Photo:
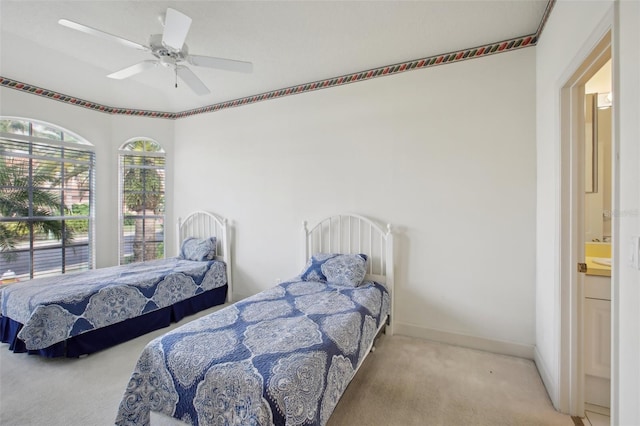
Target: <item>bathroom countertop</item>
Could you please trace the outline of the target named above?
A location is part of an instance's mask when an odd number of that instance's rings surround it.
[[[605,276],[610,277],[611,275],[611,267],[609,266],[603,265],[593,262],[593,257],[589,256],[586,256],[587,271],[586,274],[589,275]]]

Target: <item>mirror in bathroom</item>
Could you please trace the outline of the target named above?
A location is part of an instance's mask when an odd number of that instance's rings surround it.
[[[598,193],[598,149],[597,126],[597,93],[587,93],[585,96],[585,193]]]
[[[611,200],[612,176],[611,137],[612,133],[611,122],[611,96],[609,91],[608,93],[588,93],[585,98],[585,120],[586,124],[585,137],[585,240],[595,242],[611,242]]]

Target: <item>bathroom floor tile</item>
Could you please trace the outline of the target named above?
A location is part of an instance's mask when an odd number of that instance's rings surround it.
[[[586,411],[585,413],[587,419],[591,426],[610,426],[610,417],[605,415],[590,411]]]

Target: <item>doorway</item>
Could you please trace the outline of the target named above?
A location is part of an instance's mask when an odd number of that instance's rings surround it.
[[[611,287],[612,258],[611,254],[612,232],[612,115],[612,97],[611,58],[585,83],[585,146],[584,211],[584,237],[585,257],[583,263],[587,267],[582,280],[583,289],[582,310],[583,340],[584,394],[585,415],[592,425],[610,425],[611,379]]]
[[[587,399],[593,400],[591,385],[593,377],[606,384],[606,391],[600,391],[601,399],[595,400],[603,405],[604,424],[610,424],[605,406],[609,405],[611,360],[610,353],[610,335],[611,313],[601,302],[606,298],[610,308],[610,283],[608,289],[609,295],[605,297],[603,287],[593,283],[591,275],[586,274],[590,265],[592,273],[595,268],[593,258],[603,259],[611,255],[601,250],[595,253],[586,243],[593,243],[603,250],[605,237],[610,245],[612,234],[604,231],[611,223],[604,224],[604,211],[589,215],[585,213],[588,206],[603,198],[602,190],[604,186],[602,173],[603,159],[598,157],[597,129],[592,122],[587,126],[587,111],[591,111],[591,120],[597,119],[597,94],[587,97],[587,84],[612,58],[610,27],[605,29],[561,90],[561,247],[561,333],[560,352],[561,374],[560,405],[567,408],[571,415],[585,417],[585,403]],[[585,357],[587,345],[598,352],[593,356]],[[607,337],[604,332],[592,333],[593,329],[609,331]],[[598,302],[586,302],[586,295]],[[602,292],[595,295],[591,292],[595,288]],[[601,223],[594,227],[597,218]],[[601,345],[603,338],[608,345]],[[616,94],[610,94],[611,100]],[[592,322],[587,326],[587,319]],[[605,278],[599,275],[596,279]]]

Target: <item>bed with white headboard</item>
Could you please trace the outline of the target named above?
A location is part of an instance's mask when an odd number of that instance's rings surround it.
[[[228,289],[226,295],[226,302],[231,302],[233,299],[233,283],[231,273],[231,231],[227,219],[206,211],[197,210],[191,213],[183,219],[179,217],[177,221],[176,241],[177,245],[177,255],[181,254],[183,242],[188,238],[193,238],[204,239],[212,237],[216,237],[216,242],[215,253],[213,259],[221,261],[225,263]]]
[[[166,326],[187,316],[216,305],[225,303],[231,296],[230,245],[226,220],[208,212],[197,211],[178,221],[177,234],[180,256],[42,278],[0,286],[0,341],[9,344],[9,349],[15,352],[27,352],[48,357],[78,357],[104,349]]]
[[[338,401],[371,349],[376,337],[389,321],[393,310],[393,239],[390,225],[383,227],[362,216],[348,214],[328,217],[309,229],[304,222],[304,251],[306,263],[301,273],[293,278],[213,313],[197,319],[151,341],[142,352],[122,398],[115,423],[119,425],[158,424],[252,424],[269,425],[292,424],[325,425]]]
[[[310,229],[307,222],[303,222],[304,238],[304,260],[308,261],[314,254],[319,253],[367,254],[368,258],[365,280],[371,280],[385,285],[390,293],[390,319],[394,317],[395,304],[394,279],[394,245],[391,225],[387,223],[383,226],[363,216],[351,213],[330,216],[320,221]],[[394,334],[394,323],[388,320],[387,334]]]

